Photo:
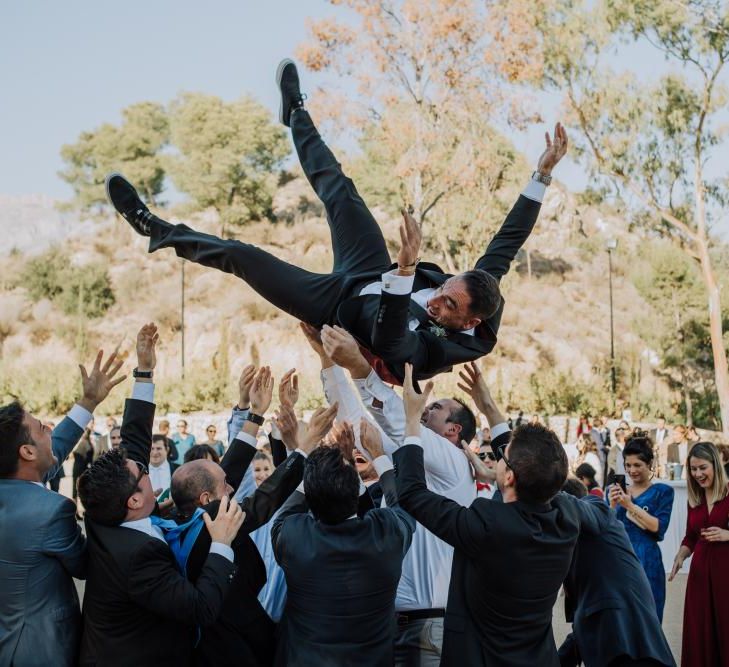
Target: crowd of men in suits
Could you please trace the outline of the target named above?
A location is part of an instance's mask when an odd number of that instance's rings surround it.
[[[165,513],[149,475],[153,436],[157,328],[147,323],[138,331],[133,385],[121,425],[121,446],[99,456],[78,478],[78,494],[85,511],[83,526],[76,519],[74,502],[43,487],[71,452],[97,407],[123,379],[120,357],[99,353],[90,372],[81,366],[82,397],[52,432],[18,402],[0,407],[0,666],[247,665],[577,665],[674,665],[657,616],[648,583],[622,526],[611,510],[568,476],[567,457],[557,435],[541,424],[524,424],[511,431],[475,363],[463,367],[460,386],[471,399],[429,398],[434,385],[414,386],[411,366],[406,366],[402,395],[379,379],[352,336],[339,327],[301,328],[321,363],[321,379],[327,406],[316,410],[306,425],[296,415],[298,384],[292,371],[280,379],[272,440],[283,451],[272,474],[258,485],[251,478],[257,436],[273,400],[274,380],[268,367],[245,369],[230,424],[229,445],[220,463],[205,458],[184,463],[170,477],[171,506]],[[489,466],[466,446],[475,436],[477,420],[471,404],[489,421],[496,467]],[[563,584],[573,632],[558,652],[552,632],[552,611]],[[377,496],[361,480],[355,458],[366,459],[379,477]],[[269,614],[272,604],[260,594],[277,567],[281,582],[270,592],[281,613]],[[476,480],[499,487],[493,499],[477,498]],[[82,612],[73,579],[86,579]]]

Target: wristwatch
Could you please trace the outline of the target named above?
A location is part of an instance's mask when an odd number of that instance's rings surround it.
[[[133,368],[133,378],[153,379],[153,371],[141,371],[137,368]]]
[[[545,186],[549,186],[552,181],[552,175],[545,175],[538,171],[534,171],[532,174],[532,179],[545,185]]]
[[[260,415],[256,414],[252,412],[249,412],[246,417],[246,420],[254,423],[260,426],[264,424],[264,417]]]

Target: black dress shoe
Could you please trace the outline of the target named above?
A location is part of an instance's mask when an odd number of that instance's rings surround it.
[[[306,96],[300,93],[298,72],[295,63],[289,59],[283,59],[277,68],[276,81],[281,93],[281,99],[279,111],[279,120],[285,126],[290,127],[290,117],[293,110],[299,108],[303,108]]]
[[[108,175],[105,181],[107,198],[119,214],[140,234],[147,237],[151,235],[151,223],[154,217],[138,195],[134,187],[120,174],[115,172]]]

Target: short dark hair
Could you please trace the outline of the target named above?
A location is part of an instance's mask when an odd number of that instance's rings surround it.
[[[0,478],[5,478],[15,474],[18,468],[19,450],[22,445],[32,441],[28,427],[24,424],[25,410],[19,401],[14,401],[7,405],[0,407]]]
[[[459,435],[459,440],[463,440],[467,443],[471,442],[475,436],[477,428],[476,417],[470,408],[460,399],[453,397],[452,400],[459,404],[460,408],[453,408],[447,421],[461,425],[461,431]]]
[[[577,478],[569,476],[566,480],[562,488],[562,491],[574,497],[581,498],[587,495],[588,491],[584,484]]]
[[[511,439],[508,458],[516,479],[516,489],[519,500],[534,503],[545,503],[552,499],[562,488],[568,473],[568,462],[564,448],[556,434],[545,426],[537,423],[521,425],[514,430]]]
[[[589,480],[590,484],[590,488],[594,488],[597,485],[595,477],[596,477],[596,471],[592,465],[588,463],[583,463],[579,465],[575,471],[575,476],[579,479],[585,478]]]
[[[472,316],[477,317],[483,321],[488,319],[496,313],[502,304],[502,297],[497,279],[486,271],[479,269],[472,269],[457,276],[464,281],[466,291],[471,299],[469,310]]]
[[[648,438],[641,434],[630,436],[626,441],[625,446],[622,451],[623,459],[630,455],[635,455],[648,466],[652,464],[654,457],[653,448],[652,444]]]
[[[312,513],[316,519],[326,524],[338,524],[357,512],[359,489],[359,478],[355,468],[347,464],[339,448],[322,446],[316,449],[306,459],[303,477],[307,500]]]
[[[162,434],[155,434],[152,438],[152,442],[153,444],[157,442],[162,442],[165,448],[169,451],[169,444],[166,437]]]
[[[259,450],[254,455],[252,461],[254,462],[258,460],[262,460],[267,462],[273,466],[272,458],[267,452]]]
[[[127,457],[126,452],[122,447],[104,452],[88,469],[83,472],[78,481],[78,495],[85,509],[86,517],[97,523],[108,526],[118,526],[124,521],[127,513],[127,500],[137,489],[136,481],[134,476],[127,467]]]
[[[213,493],[215,486],[215,479],[208,469],[201,465],[188,467],[183,464],[180,469],[176,470],[172,477],[170,489],[171,496],[178,512],[186,516],[192,514],[198,505],[199,496],[206,491]]]
[[[220,459],[216,451],[211,446],[204,444],[197,444],[199,445],[194,445],[184,454],[184,463],[196,460],[207,459],[209,455],[212,460],[216,463],[220,463]]]

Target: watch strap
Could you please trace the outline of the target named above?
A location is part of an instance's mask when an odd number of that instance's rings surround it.
[[[552,181],[552,176],[543,174],[536,169],[532,174],[532,179],[545,185],[545,186],[549,186]]]
[[[254,423],[260,426],[264,424],[264,417],[260,415],[256,414],[251,411],[250,410],[246,417],[246,420]]]
[[[153,371],[141,371],[137,368],[133,368],[133,378],[153,379]]]

